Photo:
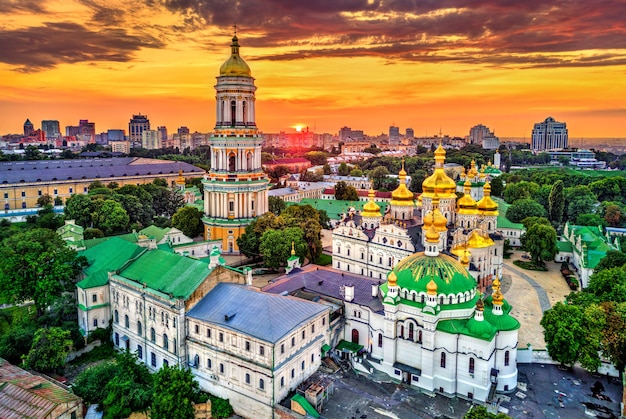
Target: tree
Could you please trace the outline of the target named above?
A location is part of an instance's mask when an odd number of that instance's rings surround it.
[[[602,304],[606,314],[605,328],[602,341],[603,354],[609,358],[619,371],[623,371],[626,364],[626,303],[619,304],[612,302]]]
[[[528,199],[534,196],[534,194],[538,191],[539,187],[538,183],[524,181],[520,181],[520,182],[508,184],[504,192],[504,198],[507,203],[513,203],[520,199]]]
[[[605,269],[593,274],[590,278],[588,286],[585,292],[594,296],[597,302],[606,302],[611,301],[617,303],[626,303],[626,268],[621,267]]]
[[[411,181],[408,188],[411,192],[418,193],[422,193],[422,185],[427,176],[426,170],[418,169],[413,172],[411,176]]]
[[[190,369],[178,366],[163,366],[154,376],[154,388],[153,392],[154,396],[150,412],[150,419],[168,419],[172,418],[191,419],[195,418],[193,402],[197,400],[200,392],[199,385]]]
[[[324,163],[322,170],[324,175],[330,175],[331,173],[331,169],[330,165],[326,163],[325,165]]]
[[[268,199],[268,207],[269,211],[270,211],[276,215],[280,215],[282,211],[286,208],[286,205],[284,201],[279,197],[270,196]]]
[[[52,205],[53,203],[53,198],[48,194],[44,194],[40,196],[39,196],[37,200],[37,206],[40,207],[44,207],[48,205]]]
[[[323,165],[327,164],[327,161],[328,153],[327,153],[323,151],[312,151],[305,153],[303,157],[311,162],[312,165],[317,166]]]
[[[9,330],[0,337],[0,357],[3,358],[16,365],[22,362],[22,357],[28,353],[31,347],[36,330],[36,326],[26,321],[23,320],[19,321],[14,321]]]
[[[93,210],[92,202],[89,196],[85,195],[73,195],[66,200],[64,211],[67,219],[71,219],[75,220],[76,224],[86,228],[92,226],[92,219],[91,214]]]
[[[612,227],[617,227],[622,225],[623,221],[623,217],[624,217],[622,209],[617,205],[610,205],[605,208],[604,218],[607,224]]]
[[[283,230],[267,230],[262,236],[260,240],[259,250],[263,256],[264,264],[267,268],[277,269],[281,266],[285,266],[287,261],[291,254],[292,241],[297,255],[302,259],[307,255],[308,249],[307,244],[304,239],[303,231],[298,227],[290,227]]]
[[[565,188],[564,192],[565,200],[565,208],[564,213],[567,221],[573,222],[582,214],[589,214],[593,213],[597,201],[596,197],[587,185],[578,185],[570,188]]]
[[[355,168],[350,171],[349,175],[353,177],[361,177],[363,176],[363,172],[362,170],[358,168]]]
[[[521,238],[522,245],[526,251],[530,252],[531,259],[536,266],[542,266],[544,261],[548,260],[552,260],[558,251],[556,244],[557,238],[555,229],[551,226],[540,223],[535,223],[529,227]]]
[[[100,238],[104,237],[104,233],[102,230],[95,228],[86,228],[84,231],[84,239],[87,240],[95,238]]]
[[[473,405],[470,409],[463,417],[463,419],[510,419],[511,417],[505,414],[500,412],[495,414],[488,412],[487,408],[483,406],[477,405]]]
[[[575,220],[576,225],[585,226],[604,226],[606,221],[601,217],[597,214],[579,214]]]
[[[106,199],[100,206],[97,202],[95,207],[99,207],[92,214],[93,226],[103,231],[107,236],[115,233],[124,231],[128,226],[130,218],[126,211],[119,202],[111,199]]]
[[[596,267],[594,273],[600,272],[606,269],[619,268],[626,266],[626,254],[620,251],[614,250],[608,250],[604,258],[602,258]]]
[[[558,301],[553,307],[545,312],[540,323],[544,330],[544,336],[548,352],[551,358],[565,365],[573,366],[579,360],[580,348],[585,341],[585,330],[583,326],[583,311],[579,306],[564,304]]]
[[[564,197],[563,182],[559,179],[552,187],[549,196],[549,219],[558,226],[561,222],[563,217],[564,203],[565,205]]]
[[[341,162],[337,170],[338,175],[341,176],[348,176],[350,172],[350,168],[348,166],[345,162]]]
[[[113,362],[106,362],[92,366],[82,371],[77,377],[74,383],[73,388],[76,394],[82,398],[87,403],[101,406],[105,396],[103,390],[109,382],[115,377],[118,372],[118,366]]]
[[[378,166],[370,171],[369,178],[373,185],[373,189],[377,190],[382,189],[385,185],[385,181],[389,172],[387,168],[383,166]]]
[[[66,242],[59,237],[54,231],[47,229],[34,229],[21,233],[15,234],[5,239],[0,246],[0,294],[7,300],[13,303],[19,303],[32,299],[39,315],[43,314],[44,310],[64,292],[74,292],[74,279],[86,262],[84,258],[78,257],[75,251],[67,247]]]
[[[340,181],[335,184],[335,199],[339,200],[343,200],[343,198],[346,192],[348,186],[345,181]]]
[[[510,221],[518,223],[522,221],[524,218],[531,217],[545,217],[545,209],[540,204],[535,201],[531,199],[520,199],[516,201],[507,209],[506,216]]]
[[[504,186],[503,181],[501,176],[496,176],[490,181],[491,191],[491,195],[494,196],[501,197],[504,190]]]
[[[196,207],[186,206],[177,211],[172,218],[172,226],[179,229],[187,236],[192,238],[196,237],[202,233],[205,225],[202,222],[202,212],[197,209]]]
[[[320,235],[322,227],[320,223],[320,213],[310,205],[292,205],[282,213],[280,218],[283,220],[285,227],[299,227],[304,234],[304,238],[308,246],[309,254],[311,260],[317,259],[321,253],[323,249]]]
[[[28,368],[41,372],[53,371],[65,365],[67,356],[72,346],[71,334],[69,330],[64,330],[58,327],[38,329],[35,333],[31,348],[25,359],[25,363]]]
[[[120,354],[116,357],[117,367],[118,374],[110,380],[104,388],[105,395],[102,402],[102,406],[105,414],[104,418],[108,419],[128,417],[133,411],[142,411],[146,409],[150,406],[153,397],[152,388],[152,377],[145,364],[137,361],[136,355],[127,351]]]

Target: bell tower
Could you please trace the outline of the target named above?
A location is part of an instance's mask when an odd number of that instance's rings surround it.
[[[204,219],[206,240],[221,240],[224,254],[238,254],[239,250],[236,241],[253,219],[268,211],[268,186],[269,182],[262,169],[261,162],[262,138],[256,126],[255,117],[255,95],[256,87],[249,67],[240,56],[238,39],[236,35],[232,38],[231,55],[220,68],[220,74],[217,78],[216,91],[216,122],[213,135],[210,140],[211,154],[211,168],[204,182]]]

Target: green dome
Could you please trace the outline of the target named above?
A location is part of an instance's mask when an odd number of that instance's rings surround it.
[[[495,327],[499,331],[510,331],[519,329],[520,325],[519,321],[506,312],[500,315],[494,315],[491,310],[485,310],[484,315],[485,319]]]
[[[476,281],[464,267],[455,259],[447,255],[441,254],[437,256],[427,256],[423,252],[416,253],[401,260],[393,270],[397,278],[397,284],[401,289],[405,289],[419,293],[422,292],[426,293],[428,284],[432,279],[437,286],[437,294],[452,295],[468,292],[472,292],[476,287]]]
[[[490,340],[494,336],[496,332],[496,328],[489,322],[485,320],[479,321],[472,317],[467,322],[466,326],[471,335],[479,338],[485,340]]]

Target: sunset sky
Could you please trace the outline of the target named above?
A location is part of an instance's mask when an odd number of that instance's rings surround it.
[[[236,21],[242,56],[250,66],[257,85],[257,126],[264,132],[292,131],[298,123],[320,132],[336,133],[344,124],[372,135],[388,131],[389,125],[414,128],[416,136],[439,133],[465,137],[473,124],[484,123],[500,137],[529,137],[533,124],[550,116],[567,123],[570,137],[626,137],[626,1],[596,0],[237,0],[0,0],[0,134],[19,133],[27,117],[40,129],[42,119],[58,119],[63,129],[85,118],[95,122],[97,133],[116,128],[127,129],[131,114],[147,114],[153,127],[166,125],[170,133],[183,125],[200,132],[211,132],[215,121],[214,85],[221,65],[229,56],[233,25]]]

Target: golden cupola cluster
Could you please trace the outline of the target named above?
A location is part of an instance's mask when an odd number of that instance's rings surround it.
[[[392,198],[390,202],[391,206],[414,206],[414,194],[407,188],[406,183],[407,173],[404,167],[404,158],[402,161],[402,167],[398,175],[399,185],[392,193]]]
[[[236,35],[232,37],[231,52],[231,56],[224,62],[220,68],[220,76],[251,77],[251,72],[250,68],[243,59],[239,56],[239,48],[238,39]]]
[[[490,183],[486,182],[483,189],[484,192],[483,197],[477,204],[478,211],[482,215],[489,215],[498,216],[498,204],[490,197],[491,189]]]
[[[474,215],[478,214],[477,202],[472,198],[471,193],[471,181],[468,179],[466,179],[464,185],[464,194],[457,202],[458,214],[467,215]]]
[[[368,194],[369,200],[363,207],[361,214],[362,217],[382,217],[380,210],[380,206],[374,201],[375,191],[371,188]]]
[[[423,195],[431,198],[436,194],[438,194],[440,198],[449,198],[456,199],[456,185],[453,179],[452,179],[445,173],[444,166],[446,153],[441,144],[438,147],[435,151],[435,165],[434,172],[432,175],[425,179],[422,185]]]
[[[494,305],[498,305],[502,306],[504,299],[504,297],[500,290],[500,282],[497,276],[493,281],[492,285],[493,291],[492,298],[492,302]]]
[[[439,243],[440,237],[436,230],[434,225],[432,223],[428,228],[426,232],[426,242],[434,244]]]

